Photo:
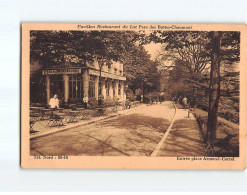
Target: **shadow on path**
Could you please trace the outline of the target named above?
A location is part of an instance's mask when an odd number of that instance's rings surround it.
[[[167,156],[174,157],[181,156],[179,157],[186,156],[208,156],[208,153],[205,147],[199,127],[196,120],[193,116],[189,118],[188,117],[188,112],[185,110],[181,109],[177,109],[177,115],[171,130],[160,150],[158,154],[158,156]]]
[[[170,123],[170,121],[166,119],[162,118],[158,118],[149,116],[145,116],[140,114],[129,114],[131,115],[121,116],[120,116],[116,118],[109,121],[105,121],[97,124],[99,126],[111,126],[117,128],[127,129],[132,130],[137,130],[140,126],[148,128],[164,133],[169,125]]]
[[[121,116],[93,124],[80,127],[66,131],[38,138],[31,141],[31,155],[41,154],[50,155],[58,155],[81,156],[87,155],[88,156],[150,156],[155,147],[160,140],[170,123],[168,119],[157,117],[148,116],[140,113]]]

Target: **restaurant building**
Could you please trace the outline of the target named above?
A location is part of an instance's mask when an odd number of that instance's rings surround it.
[[[39,91],[37,91],[37,87],[35,87],[35,82],[31,82],[30,95],[31,93],[31,100],[37,101],[37,98],[32,98],[32,93],[34,97],[38,92],[42,97],[40,98],[42,102],[48,104],[51,97],[56,93],[63,104],[77,103],[81,103],[86,99],[94,99],[98,100],[100,89],[100,83],[103,97],[104,95],[104,99],[116,99],[116,98],[120,101],[124,101],[126,97],[124,88],[126,79],[123,75],[123,64],[118,62],[114,62],[110,65],[105,65],[100,68],[97,61],[88,62],[81,66],[72,66],[67,64],[63,66],[55,67],[49,66],[40,70],[42,75],[40,79],[40,84],[42,85]],[[31,66],[35,67],[35,62]],[[101,76],[101,83],[100,80],[100,74]]]

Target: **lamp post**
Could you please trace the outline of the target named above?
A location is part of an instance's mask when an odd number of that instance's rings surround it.
[[[99,87],[100,85],[99,89],[98,104],[100,106],[102,106],[103,101],[104,97],[102,93],[102,82],[101,84],[102,76],[102,69],[103,65],[101,62],[99,65],[100,72],[99,81]]]

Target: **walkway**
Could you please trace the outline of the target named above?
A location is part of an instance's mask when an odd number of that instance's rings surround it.
[[[150,105],[151,106],[143,105],[135,108],[119,111],[117,116],[106,119],[103,119],[99,121],[85,125],[79,125],[75,127],[54,133],[46,134],[46,136],[37,137],[30,140],[31,155],[57,155],[80,156],[150,156],[153,151],[165,133],[174,115],[174,108],[171,102],[163,102],[165,103]]]
[[[30,137],[31,139],[47,135],[58,132],[61,132],[67,130],[84,125],[92,124],[93,123],[108,119],[119,115],[123,115],[127,114],[132,111],[146,106],[147,105],[140,105],[140,106],[129,109],[121,110],[115,113],[109,112],[106,113],[108,114],[98,117],[94,117],[90,116],[88,119],[84,120],[82,120],[76,123],[66,124],[65,126],[57,127],[47,127],[48,120],[41,121],[37,121],[33,127],[35,133],[30,134]],[[89,112],[93,112],[92,110]],[[92,114],[93,113],[89,114],[92,115]]]
[[[201,134],[197,123],[195,118],[191,113],[189,119],[188,116],[188,110],[181,109],[177,109],[177,111],[173,125],[166,139],[160,149],[157,155],[158,156],[176,157],[177,156],[183,157],[184,156],[207,156],[207,151],[205,148]]]

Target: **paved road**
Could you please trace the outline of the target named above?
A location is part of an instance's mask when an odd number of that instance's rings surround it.
[[[31,155],[60,155],[81,156],[85,155],[90,156],[150,156],[152,152],[164,134],[172,119],[174,114],[174,108],[171,102],[166,102],[162,104],[156,104],[151,106],[147,106],[133,110],[124,115],[116,117],[100,122],[94,124],[81,126],[76,128],[42,137],[31,140]]]

